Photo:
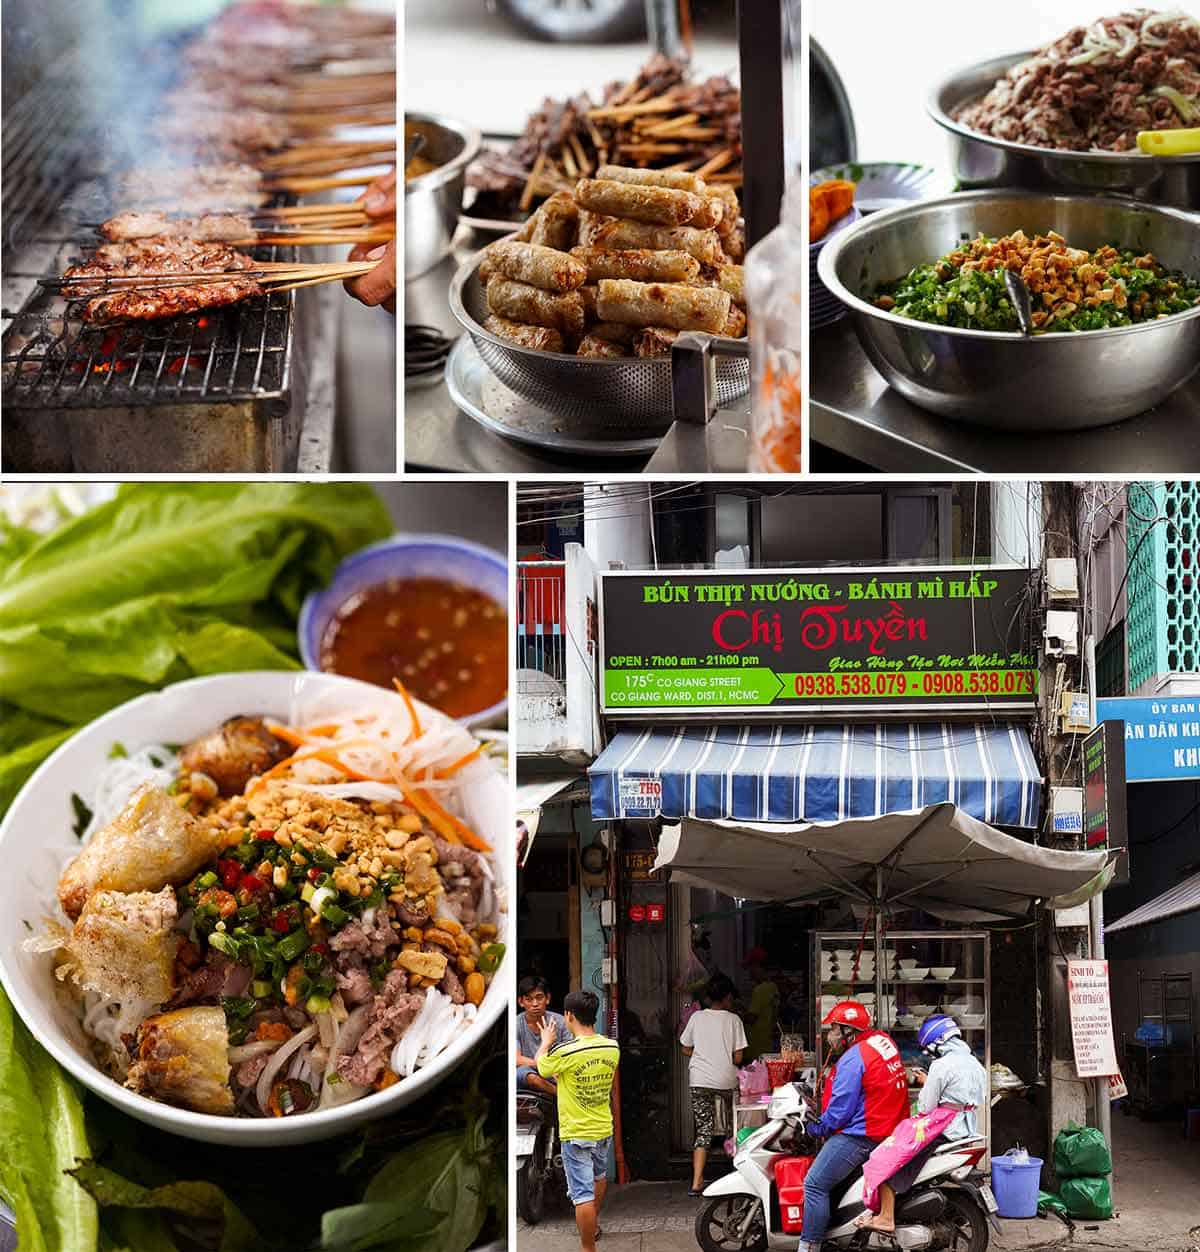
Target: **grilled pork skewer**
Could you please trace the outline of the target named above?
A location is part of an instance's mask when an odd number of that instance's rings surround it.
[[[258,229],[250,218],[242,215],[205,215],[197,218],[172,219],[162,212],[129,211],[100,224],[99,231],[107,240],[117,244],[135,241],[178,239],[248,245],[274,243],[378,243],[394,237],[395,223],[370,224],[364,215],[358,230],[324,230],[320,218],[313,229],[288,232],[279,230],[264,232]]]

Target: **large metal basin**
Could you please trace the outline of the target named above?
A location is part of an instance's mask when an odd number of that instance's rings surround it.
[[[1046,333],[1029,339],[1019,334],[968,330],[917,322],[877,308],[869,300],[876,287],[940,256],[979,233],[999,237],[1020,228],[1031,234],[1054,229],[1074,246],[1092,249],[1107,243],[1153,252],[1166,267],[1200,276],[1200,221],[1184,212],[1106,197],[1050,196],[1028,192],[974,192],[908,206],[870,216],[831,240],[818,259],[821,282],[850,308],[857,334],[868,357],[888,382],[912,402],[945,418],[1021,430],[1058,431],[1101,426],[1149,410],[1200,370],[1200,308],[1150,323],[1103,331]]]

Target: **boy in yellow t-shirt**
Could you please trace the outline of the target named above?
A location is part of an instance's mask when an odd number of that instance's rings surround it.
[[[552,1023],[544,1021],[540,1029],[541,1043],[535,1058],[540,1076],[557,1079],[559,1131],[569,1194],[575,1210],[582,1252],[594,1252],[598,1217],[607,1182],[607,1158],[613,1130],[611,1093],[619,1058],[618,1044],[595,1030],[599,999],[592,991],[580,990],[569,993],[563,1001],[563,1014],[572,1039],[553,1048],[557,1036]]]

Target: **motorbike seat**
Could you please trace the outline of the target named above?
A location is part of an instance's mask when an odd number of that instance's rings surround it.
[[[979,1134],[941,1143],[935,1148],[934,1155],[963,1151],[965,1149],[978,1147],[985,1142],[984,1137]]]

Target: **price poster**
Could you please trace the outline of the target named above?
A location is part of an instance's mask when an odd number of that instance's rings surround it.
[[[1068,994],[1076,1073],[1080,1078],[1103,1077],[1119,1073],[1113,1034],[1107,960],[1075,960],[1067,962]]]

